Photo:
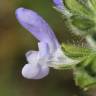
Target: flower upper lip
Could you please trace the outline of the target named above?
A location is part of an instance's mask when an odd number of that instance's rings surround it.
[[[39,41],[43,41],[44,42],[49,43],[49,46],[51,43],[51,46],[55,47],[55,48],[59,46],[58,40],[57,40],[55,35],[54,35],[53,31],[50,26],[46,23],[44,19],[35,12],[31,10],[23,8],[18,8],[16,11],[16,16],[20,24],[24,27],[30,32],[31,32],[33,36],[37,38]]]

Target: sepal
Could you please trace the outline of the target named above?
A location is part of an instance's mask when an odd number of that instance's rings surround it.
[[[89,55],[87,54],[90,54],[92,50],[90,48],[86,48],[74,45],[70,44],[67,44],[63,43],[62,45],[62,49],[65,55],[71,58],[79,60],[78,59],[86,58],[84,57]]]
[[[85,89],[83,90],[88,90],[90,88],[94,85],[96,85],[96,53],[95,55],[96,52],[92,53],[85,58],[84,60],[74,67],[73,71],[74,75],[74,79],[77,86],[80,86],[78,87]]]

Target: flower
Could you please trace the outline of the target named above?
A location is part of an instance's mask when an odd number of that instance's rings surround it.
[[[32,50],[27,52],[26,55],[26,59],[27,57],[28,64],[25,64],[22,70],[22,74],[25,78],[32,79],[40,79],[48,75],[49,71],[49,67],[55,67],[53,68],[57,67],[53,64],[59,65],[57,64],[68,64],[73,62],[73,60],[64,55],[64,54],[61,49],[61,47],[53,31],[49,25],[48,25],[44,19],[35,12],[31,10],[23,8],[18,8],[16,11],[16,17],[21,25],[25,28],[35,37],[39,40],[38,46],[39,50],[40,51],[32,51]]]

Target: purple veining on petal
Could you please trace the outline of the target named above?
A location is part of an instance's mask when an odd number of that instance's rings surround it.
[[[56,49],[60,46],[58,42],[57,38],[56,38],[54,33],[50,26],[46,23],[44,19],[35,12],[31,10],[23,8],[18,8],[16,11],[16,16],[21,25],[27,29],[29,31],[40,41],[48,43],[49,47],[54,50],[55,49]]]

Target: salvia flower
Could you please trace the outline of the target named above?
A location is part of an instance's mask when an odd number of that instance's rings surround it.
[[[22,70],[22,74],[25,78],[32,79],[40,79],[46,76],[47,74],[48,76],[49,71],[49,67],[54,67],[54,68],[56,67],[55,64],[57,65],[60,64],[67,64],[74,63],[74,60],[69,58],[66,56],[64,54],[61,49],[60,45],[53,31],[43,18],[40,16],[35,12],[31,10],[23,8],[18,8],[16,11],[16,17],[21,25],[25,28],[35,37],[39,40],[39,41],[38,45],[39,51],[35,51],[31,50],[26,53],[26,57],[28,62],[28,64],[25,64]]]

